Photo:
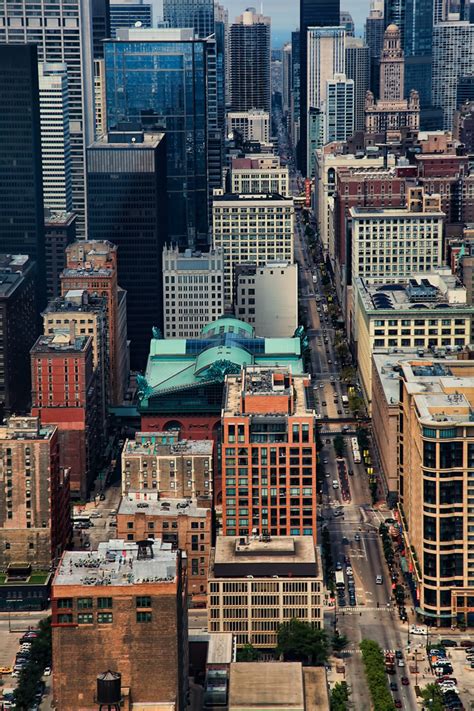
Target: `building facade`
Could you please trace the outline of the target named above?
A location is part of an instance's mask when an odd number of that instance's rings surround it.
[[[198,338],[203,327],[222,316],[224,309],[224,257],[221,249],[213,250],[207,253],[193,252],[189,250],[180,253],[177,247],[165,247],[163,251],[163,321],[165,338]]]
[[[226,130],[228,134],[237,131],[241,136],[243,141],[254,141],[268,143],[270,138],[270,115],[268,111],[253,109],[245,111],[229,111],[226,115]]]
[[[235,19],[229,30],[229,63],[230,97],[231,110],[239,112],[255,109],[262,110],[270,114],[271,110],[270,53],[271,48],[270,35],[271,35],[270,18],[256,13],[253,8],[249,8]]]
[[[75,241],[76,235],[76,223],[77,219],[75,213],[69,213],[50,211],[45,211],[45,252],[46,274],[46,282],[47,296],[48,300],[59,296],[60,292],[60,276],[66,265],[66,248]]]
[[[432,99],[433,105],[441,108],[443,113],[443,129],[451,129],[453,125],[454,115],[457,107],[456,102],[458,82],[461,76],[472,75],[474,66],[474,25],[466,21],[460,22],[442,22],[434,26],[433,31]]]
[[[367,91],[370,89],[370,48],[362,39],[353,37],[348,37],[346,31],[345,50],[345,70],[347,79],[354,81],[354,131],[364,130],[365,122],[365,100]]]
[[[326,100],[324,110],[324,144],[336,141],[347,141],[352,135],[354,131],[355,106],[354,83],[353,79],[348,79],[345,74],[335,74],[333,79],[327,82],[326,95]]]
[[[130,28],[135,27],[137,22],[140,22],[142,27],[150,29],[153,25],[153,8],[152,3],[138,2],[135,0],[121,0],[121,3],[110,3],[110,38],[115,39],[117,34],[117,29],[122,28]]]
[[[288,167],[280,166],[280,161],[273,156],[254,158],[251,155],[245,158],[232,158],[230,180],[230,192],[235,194],[246,193],[244,194],[271,193],[278,194],[284,196],[290,197],[290,180]]]

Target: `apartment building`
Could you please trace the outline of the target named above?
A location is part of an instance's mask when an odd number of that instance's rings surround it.
[[[290,186],[289,169],[279,165],[279,159],[277,167],[274,165],[275,161],[273,156],[265,157],[254,157],[248,156],[243,158],[239,157],[233,159],[231,163],[231,193],[236,194],[246,193],[245,194],[269,193],[278,194],[284,196],[290,196]]]
[[[320,560],[311,537],[297,536],[271,537],[267,535],[256,535],[251,537],[218,536],[216,546],[212,553],[208,585],[209,593],[208,618],[208,631],[213,632],[233,632],[238,647],[250,644],[267,652],[276,651],[278,627],[294,618],[319,628],[323,627],[324,592]]]
[[[222,430],[223,532],[224,536],[247,535],[256,529],[274,536],[307,536],[316,541],[316,460],[315,423],[310,376],[293,374],[290,368],[247,366],[238,374],[226,377],[222,414]]]
[[[171,549],[160,540],[132,542],[117,539],[100,543],[97,550],[86,554],[82,551],[68,551],[63,556],[52,585],[52,626],[54,678],[53,697],[56,708],[88,711],[96,706],[97,675],[109,669],[120,671],[124,708],[158,706],[182,711],[186,708],[185,697],[187,689],[188,658],[187,621],[187,585],[186,570],[179,552]]]
[[[244,142],[253,141],[268,143],[270,139],[270,117],[269,112],[255,109],[246,111],[231,111],[226,113],[226,130],[228,135],[234,132],[238,132],[241,136]]]
[[[474,368],[471,361],[438,360],[426,358],[417,358],[400,364],[401,386],[399,444],[399,467],[400,519],[402,523],[410,574],[416,590],[417,605],[416,612],[420,619],[433,622],[440,627],[448,627],[456,623],[474,626],[474,482],[472,469],[474,465],[474,430],[473,426],[474,398]]]
[[[294,252],[294,204],[293,199],[274,194],[225,194],[220,190],[214,192],[213,205],[213,236],[214,248],[221,248],[224,255],[224,293],[225,307],[230,308],[232,303],[234,272],[235,265],[244,262],[264,263],[270,260],[278,260],[282,259],[293,262]]]
[[[207,253],[195,252],[189,249],[180,252],[178,247],[166,246],[163,251],[163,318],[165,338],[198,338],[203,328],[209,323],[221,317],[224,310],[224,257],[221,249],[211,250]]]
[[[427,273],[415,274],[411,278],[399,283],[371,284],[360,278],[355,279],[355,329],[357,344],[357,357],[363,394],[369,406],[372,398],[372,353],[380,348],[412,348],[427,349],[432,348],[463,347],[471,342],[471,322],[474,311],[473,307],[467,303],[466,290],[447,267]]]

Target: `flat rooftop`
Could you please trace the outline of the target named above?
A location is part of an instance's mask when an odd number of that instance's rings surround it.
[[[129,494],[122,497],[117,513],[119,515],[134,515],[138,513],[142,513],[148,516],[154,516],[173,517],[181,515],[196,518],[206,518],[210,509],[198,506],[196,501],[183,498],[179,499],[152,500],[148,499],[145,502],[143,499],[137,500],[134,496],[134,492],[130,490]],[[170,504],[164,506],[163,503]]]
[[[292,537],[286,536],[270,537],[268,541],[261,537],[243,536],[237,537],[229,536],[218,536],[216,540],[214,562],[217,566],[222,563],[231,564],[262,563],[307,563],[316,564],[316,556],[314,542],[311,536],[298,536]]]
[[[309,381],[309,376],[302,374],[292,374],[291,368],[282,367],[268,368],[264,366],[249,367],[244,368],[239,375],[227,375],[224,393],[223,413],[229,416],[235,415],[253,417],[272,417],[280,415],[291,416],[308,415],[314,412],[307,401],[306,385]],[[248,399],[259,396],[269,397],[274,400],[271,404],[272,409],[267,412],[258,409],[252,409],[252,401]],[[293,408],[289,413],[289,406],[290,398],[292,398]]]
[[[134,440],[127,439],[124,445],[122,452],[123,456],[160,456],[164,457],[175,456],[175,457],[196,455],[207,456],[212,456],[213,450],[213,440],[179,440],[179,431],[171,431],[165,432],[137,432]]]
[[[418,219],[423,218],[438,219],[443,219],[446,215],[441,211],[421,211],[411,210],[406,207],[402,208],[392,207],[388,208],[366,207],[351,207],[350,210],[351,217],[358,219],[366,219],[382,217],[386,221],[391,218],[396,219]]]
[[[229,699],[228,704],[229,710],[260,709],[269,709],[282,708],[297,711],[304,711],[303,672],[301,662],[237,662],[230,665]]]
[[[172,550],[171,543],[163,543],[160,538],[148,541],[153,551],[153,558],[138,559],[139,545],[135,542],[131,542],[118,539],[114,539],[107,542],[99,543],[97,551],[66,551],[63,556],[54,578],[53,585],[81,585],[88,586],[101,585],[122,586],[153,582],[170,583],[175,580],[177,572],[177,552]]]
[[[128,150],[130,151],[143,148],[150,149],[156,148],[163,139],[165,134],[161,132],[155,133],[142,133],[139,140],[127,142],[128,141],[114,140],[112,139],[118,134],[124,136],[129,134],[132,135],[138,132],[125,130],[123,131],[117,130],[99,138],[89,146],[88,150],[91,149],[97,150],[111,148]]]
[[[77,352],[79,353],[84,351],[91,336],[83,335],[77,335],[71,339],[70,333],[55,333],[48,335],[43,335],[39,337],[31,349],[31,353],[41,353],[48,352],[52,353],[71,352]]]
[[[287,206],[293,206],[293,198],[289,198],[276,193],[246,194],[226,193],[222,195],[213,195],[213,202],[240,202],[242,203],[256,201],[254,202],[275,201],[287,203]]]
[[[6,420],[6,425],[0,427],[0,439],[5,440],[46,440],[50,439],[56,429],[56,425],[42,425],[38,417],[27,416],[12,416]]]

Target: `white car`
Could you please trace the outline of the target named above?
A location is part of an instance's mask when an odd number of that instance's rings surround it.
[[[383,584],[383,579],[382,575],[377,575],[376,578],[376,584],[381,585]]]
[[[410,633],[416,635],[427,635],[427,627],[425,626],[411,625],[410,629]]]
[[[44,670],[43,675],[46,676],[50,676],[52,671],[51,667],[46,667]]]
[[[353,575],[353,571],[351,567],[349,565],[346,569],[346,573],[348,576],[352,576]]]
[[[332,484],[332,488],[336,490],[337,489],[339,489],[339,484],[337,480],[333,480]]]

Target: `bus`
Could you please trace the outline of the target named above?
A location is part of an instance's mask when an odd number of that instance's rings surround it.
[[[84,515],[74,514],[72,518],[73,526],[79,528],[88,528],[93,526],[90,515]]]
[[[335,572],[335,576],[336,588],[340,589],[344,589],[345,585],[344,578],[344,572],[341,570]]]

